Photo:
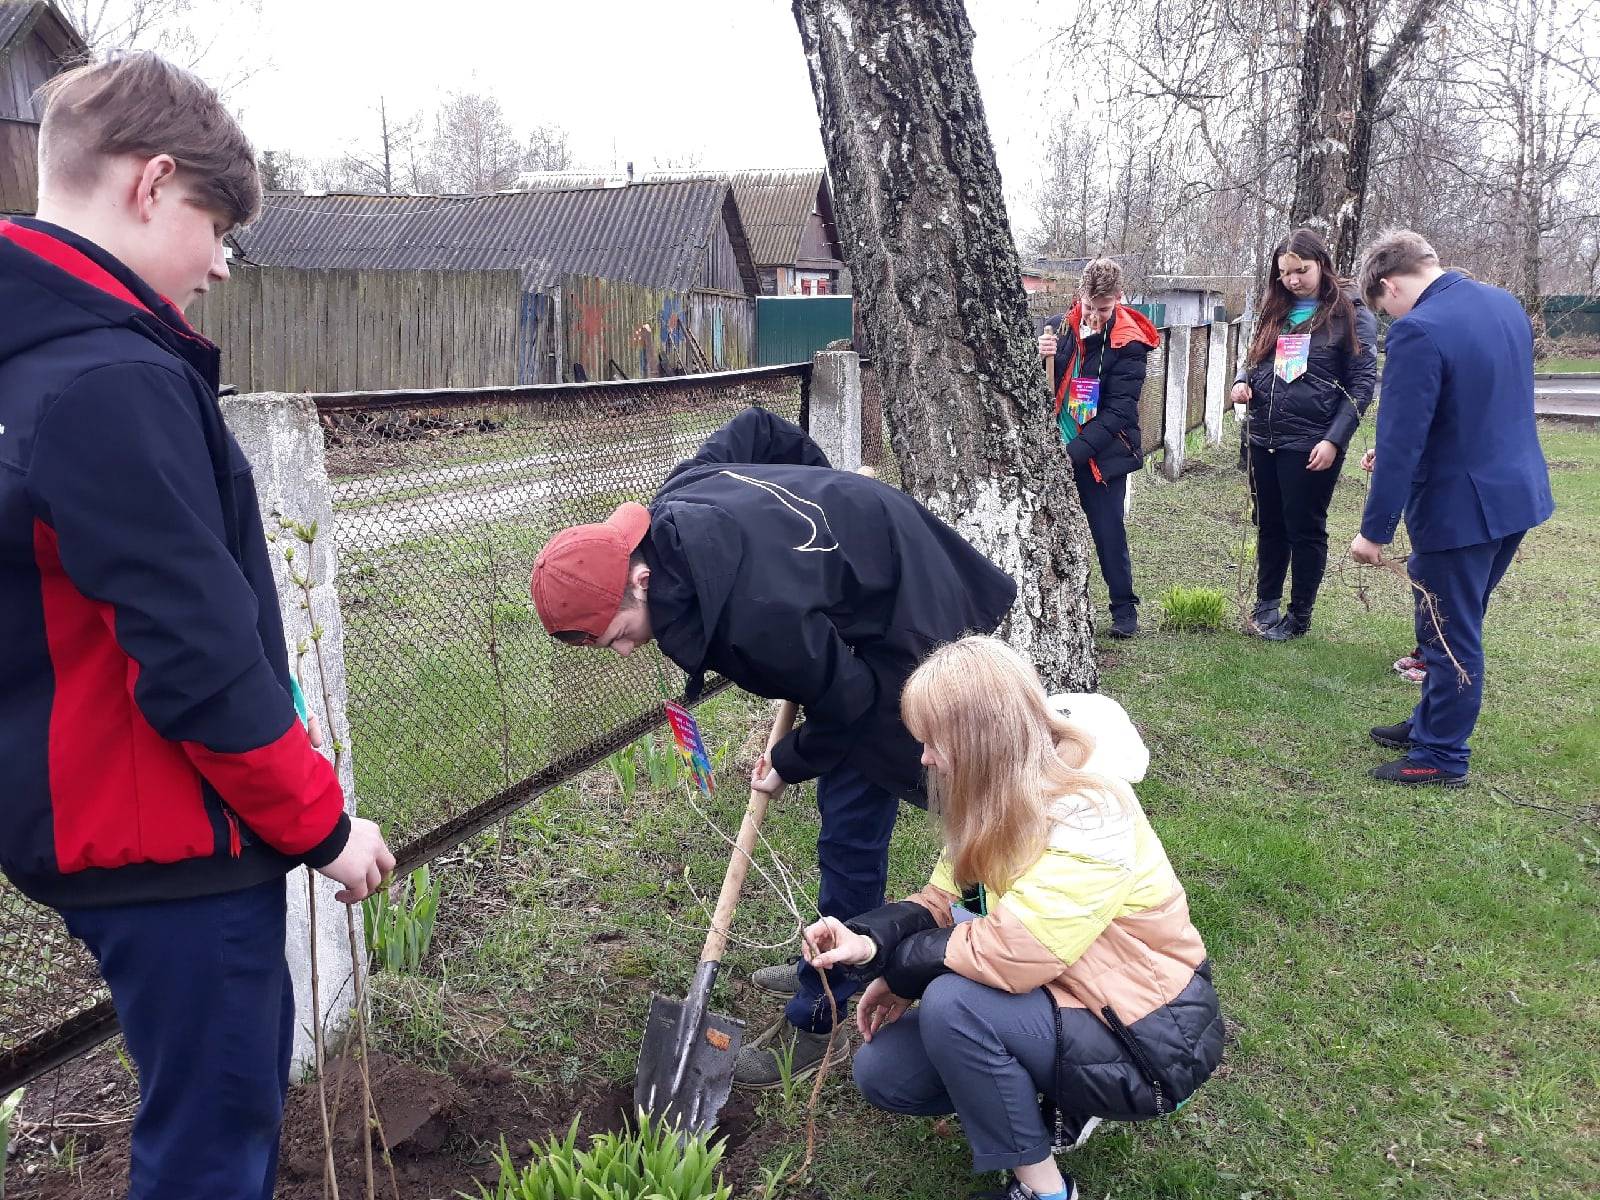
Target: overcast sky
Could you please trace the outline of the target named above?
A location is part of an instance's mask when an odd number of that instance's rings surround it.
[[[375,106],[381,94],[394,115],[432,108],[447,91],[467,89],[494,93],[519,129],[550,121],[569,129],[578,165],[605,169],[697,154],[703,167],[730,168],[822,165],[823,155],[807,70],[788,0],[694,0],[672,7],[655,0],[452,0],[260,0],[260,18],[223,0],[196,0],[193,17],[197,29],[232,14],[203,70],[214,78],[250,62],[262,67],[229,93],[257,147],[323,157],[337,153],[376,130]],[[1071,16],[1073,0],[968,0],[967,9],[976,32],[975,62],[1013,218],[1023,218],[1025,193],[1037,180],[1035,141],[1047,111],[1072,111],[1077,102],[1057,54],[1044,48],[1049,35]]]

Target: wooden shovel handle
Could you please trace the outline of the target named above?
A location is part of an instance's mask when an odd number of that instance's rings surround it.
[[[739,833],[729,863],[713,915],[710,929],[700,958],[700,962],[720,962],[726,947],[731,922],[742,891],[770,798],[767,794],[752,788]],[[768,756],[775,745],[792,730],[798,708],[793,701],[782,701],[767,741],[766,750]]]

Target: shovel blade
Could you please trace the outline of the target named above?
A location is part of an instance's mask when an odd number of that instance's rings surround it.
[[[693,1005],[653,994],[638,1062],[634,1103],[655,1120],[665,1120],[687,1135],[711,1130],[730,1093],[734,1061],[743,1043],[744,1021],[701,1009],[702,1017],[694,1021]],[[694,1028],[685,1028],[685,1021],[693,1021]]]

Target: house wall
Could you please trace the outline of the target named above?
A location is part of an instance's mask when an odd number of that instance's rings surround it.
[[[820,214],[814,211],[807,220],[801,236],[797,262],[838,261],[836,249],[828,237],[824,223]]]
[[[1164,315],[1165,323],[1172,326],[1208,324],[1212,319],[1216,307],[1225,303],[1221,293],[1192,290],[1155,290],[1141,293],[1136,297],[1140,303],[1165,306]]]
[[[0,118],[39,120],[42,116],[42,107],[33,100],[34,93],[56,73],[56,57],[36,33],[29,33],[0,64]]]
[[[754,347],[754,299],[737,292],[699,289],[686,294],[589,276],[569,275],[560,282],[565,381],[576,381],[581,365],[583,378],[593,382],[619,378],[636,379],[715,370],[740,369],[751,365]]]
[[[38,126],[29,121],[0,118],[0,213],[31,213],[35,211],[37,198],[37,146]]]
[[[720,218],[715,224],[698,282],[698,287],[719,291],[741,294],[745,293],[745,283],[741,277],[726,221]]]

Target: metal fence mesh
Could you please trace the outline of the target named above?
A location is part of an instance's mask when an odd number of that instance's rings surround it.
[[[651,647],[623,661],[612,654],[561,646],[545,635],[528,597],[529,570],[540,547],[561,527],[604,519],[622,500],[648,501],[668,472],[723,423],[754,403],[798,422],[808,375],[798,368],[720,376],[544,388],[452,397],[447,405],[416,399],[319,398],[337,520],[354,770],[363,813],[383,822],[404,863],[417,863],[516,802],[554,768],[594,759],[622,735],[655,721],[662,698],[658,672],[675,696],[683,676]]]
[[[571,524],[601,520],[622,500],[648,501],[673,465],[692,454],[711,432],[752,404],[805,424],[808,366],[626,383],[317,397],[335,509],[353,766],[362,813],[381,822],[405,869],[418,865],[643,733],[659,720],[662,681],[673,696],[682,691],[683,675],[651,647],[625,660],[608,653],[564,647],[544,635],[528,595],[529,572],[538,550],[553,532]],[[31,904],[0,878],[0,1090],[93,1044],[112,1028],[112,1015],[95,964],[52,912]]]

